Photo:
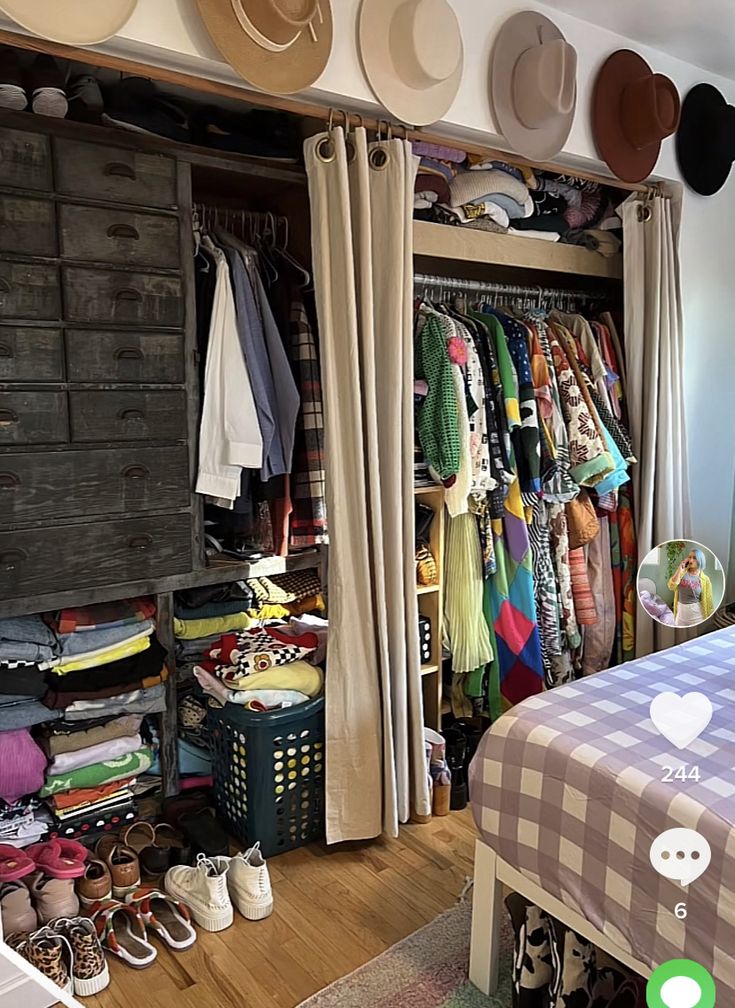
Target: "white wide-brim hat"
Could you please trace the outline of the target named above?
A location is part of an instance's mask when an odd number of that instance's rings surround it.
[[[491,99],[498,128],[514,152],[534,161],[545,161],[554,157],[563,149],[572,127],[576,106],[577,89],[576,84],[577,54],[554,23],[538,11],[524,11],[510,17],[501,27],[493,49],[490,77]]]
[[[91,45],[105,41],[119,32],[130,18],[137,4],[137,0],[0,0],[0,10],[28,31],[38,36],[67,45]]]
[[[376,97],[391,116],[409,125],[428,125],[442,118],[448,111],[458,91],[462,76],[464,57],[463,42],[459,22],[448,0],[363,0],[359,20],[359,47],[365,74]]]

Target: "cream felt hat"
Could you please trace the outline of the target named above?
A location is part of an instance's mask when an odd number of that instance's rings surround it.
[[[197,0],[199,11],[213,42],[223,57],[244,80],[263,91],[278,94],[290,94],[305,89],[314,83],[324,70],[332,48],[333,24],[330,0]]]
[[[570,132],[575,112],[577,92],[576,82],[577,54],[553,22],[538,11],[523,11],[509,18],[500,29],[493,51],[490,80],[492,102],[497,126],[514,151],[534,161],[544,161],[554,157],[562,150]]]
[[[376,97],[392,117],[411,125],[428,125],[442,118],[449,109],[457,93],[462,78],[464,51],[459,22],[448,0],[363,0],[359,20],[359,46],[365,74]]]
[[[129,19],[137,4],[137,0],[0,0],[0,10],[28,31],[36,35],[59,43],[71,45],[90,45],[105,41],[119,32]]]

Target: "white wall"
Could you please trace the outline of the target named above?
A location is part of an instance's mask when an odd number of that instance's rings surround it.
[[[735,266],[735,182],[733,178],[723,192],[708,201],[686,191],[681,239],[682,276],[685,316],[686,409],[688,421],[694,538],[708,545],[725,563],[729,555],[735,473],[735,453],[730,446],[735,437]],[[238,80],[228,66],[220,62],[199,17],[195,0],[139,0],[136,11],[121,35],[100,48],[229,82]],[[589,114],[592,87],[597,70],[608,54],[618,48],[633,47],[658,71],[673,77],[682,94],[703,79],[715,84],[735,103],[735,83],[543,5],[530,3],[553,18],[579,53],[579,91],[577,116],[562,159],[571,165],[583,163],[600,171],[591,134]],[[497,29],[507,16],[524,6],[509,0],[452,0],[462,25],[466,49],[465,70],[460,91],[441,128],[449,134],[501,146],[492,117],[487,92],[489,58]],[[332,0],[336,38],[329,64],[309,97],[328,104],[369,111],[377,107],[362,73],[356,46],[356,21],[360,0]],[[656,170],[658,177],[678,180],[672,140],[666,142]],[[735,590],[734,571],[729,580]]]

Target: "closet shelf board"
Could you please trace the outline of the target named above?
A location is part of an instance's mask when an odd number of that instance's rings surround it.
[[[611,279],[621,279],[623,274],[622,254],[608,258],[579,246],[474,230],[422,221],[414,221],[414,254],[440,259],[516,267]]]
[[[419,495],[433,494],[439,492],[443,492],[444,488],[439,485],[431,485],[427,486],[414,486],[414,494]]]
[[[440,585],[429,585],[425,586],[417,586],[417,595],[424,595],[438,593],[440,590]]]
[[[421,665],[421,676],[427,676],[432,674],[438,672],[439,668],[438,665],[432,664],[427,665]]]

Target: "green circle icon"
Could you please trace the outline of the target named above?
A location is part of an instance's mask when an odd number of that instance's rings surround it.
[[[714,981],[709,972],[699,964],[687,959],[676,959],[665,963],[655,970],[647,984],[646,993],[648,1008],[714,1008],[716,999],[716,989]]]

